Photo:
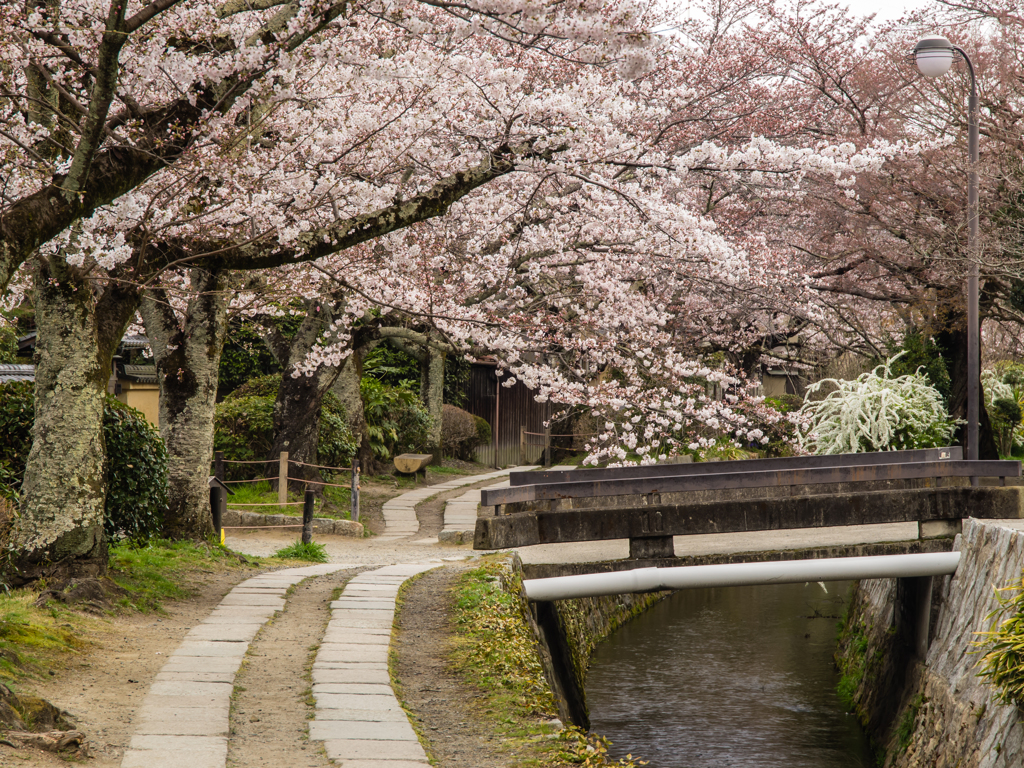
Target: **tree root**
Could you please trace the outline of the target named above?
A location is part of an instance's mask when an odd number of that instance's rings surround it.
[[[76,757],[89,757],[88,744],[85,734],[79,731],[52,731],[41,733],[11,731],[6,734],[4,739],[0,742],[15,748],[24,747],[31,747],[55,753],[74,751]]]

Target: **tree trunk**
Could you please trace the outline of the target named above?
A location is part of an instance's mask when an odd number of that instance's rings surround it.
[[[96,296],[89,284],[60,257],[38,262],[34,276],[34,300],[38,333],[36,350],[35,411],[32,446],[27,461],[20,514],[12,536],[19,584],[48,575],[98,574],[106,570],[107,544],[104,535],[104,512],[106,495],[103,420],[104,401],[114,352],[138,303],[134,291],[121,289],[112,281]]]
[[[966,319],[963,313],[949,313],[946,326],[935,337],[946,355],[947,369],[951,380],[949,405],[950,415],[966,422],[967,410],[968,368]],[[985,406],[983,392],[979,391],[979,396],[981,400],[979,412],[979,444],[978,459],[983,460],[995,460],[999,458],[994,431]],[[959,426],[953,440],[966,448],[966,423]]]
[[[168,450],[169,464],[168,508],[164,525],[166,536],[182,539],[203,539],[213,531],[209,500],[209,474],[213,450],[214,422],[219,363],[227,328],[227,281],[223,274],[196,269],[191,273],[192,293],[183,319],[176,315],[162,289],[148,291],[142,302],[142,313],[155,358],[160,389],[160,429]]]
[[[325,302],[315,301],[310,303],[306,317],[293,337],[289,340],[278,334],[270,341],[283,368],[282,379],[274,407],[274,440],[268,456],[268,462],[276,462],[281,452],[288,451],[290,461],[313,465],[318,463],[318,448],[320,425],[320,413],[323,396],[335,382],[340,369],[320,365],[309,376],[304,373],[292,376],[333,320],[331,309]],[[322,476],[316,467],[297,464],[289,467],[289,478],[322,482]],[[304,483],[293,483],[293,490],[302,490]]]
[[[362,360],[366,353],[366,348],[356,348],[345,360],[331,390],[339,399],[345,408],[348,428],[359,443],[356,457],[365,472],[371,472],[375,466],[360,387],[362,376]]]
[[[428,442],[427,451],[432,453],[434,457],[433,463],[441,464],[443,397],[445,357],[444,353],[431,346],[427,346],[421,365],[421,382],[420,395],[431,419],[431,423],[428,434]]]

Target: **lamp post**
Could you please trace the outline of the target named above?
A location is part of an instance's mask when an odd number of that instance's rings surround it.
[[[956,57],[966,64],[970,77],[970,92],[968,106],[968,254],[969,260],[967,314],[968,333],[967,452],[967,460],[977,460],[979,453],[980,361],[979,286],[978,215],[979,116],[976,79],[973,65],[965,52],[942,36],[929,36],[921,39],[914,48],[913,57],[921,74],[932,79],[947,73]],[[972,478],[972,484],[977,485],[977,478]]]

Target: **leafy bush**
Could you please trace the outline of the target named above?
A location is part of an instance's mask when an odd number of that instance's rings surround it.
[[[477,432],[477,445],[485,445],[490,444],[492,437],[492,430],[490,425],[484,418],[477,416],[473,416]]]
[[[167,476],[167,458],[166,449],[158,432],[145,418],[141,412],[124,405],[108,394],[104,407],[103,429],[107,450],[105,473],[107,492],[105,529],[110,540],[126,538],[136,541],[143,540],[160,531],[166,506]],[[34,416],[33,385],[28,382],[13,382],[0,387],[0,432],[6,436],[0,447],[0,495],[15,502],[24,477],[26,463],[31,444],[31,429]]]
[[[907,334],[899,348],[890,347],[890,351],[900,353],[889,361],[891,374],[896,377],[920,372],[927,378],[929,383],[941,394],[944,403],[948,403],[951,387],[951,382],[942,347],[931,337],[916,331]]]
[[[107,453],[105,468],[107,488],[105,512],[105,532],[110,541],[125,539],[135,542],[146,541],[158,533],[162,526],[167,505],[168,457],[165,445],[157,430],[141,412],[122,403],[109,395],[105,401],[103,427]]]
[[[385,460],[402,453],[419,450],[426,445],[431,421],[417,394],[406,388],[389,386],[369,377],[361,379],[360,388],[372,451],[378,458]]]
[[[216,407],[214,449],[224,452],[226,459],[237,461],[258,461],[266,459],[273,443],[273,411],[281,376],[267,376],[253,379],[240,387]],[[344,407],[335,395],[328,393],[322,399],[317,463],[337,467],[349,466],[359,444],[347,425]],[[265,470],[229,464],[225,469],[230,480],[256,476]]]
[[[478,427],[474,419],[473,415],[464,410],[445,403],[442,410],[442,450],[446,455],[466,460],[478,442]]]
[[[280,366],[263,340],[261,327],[257,323],[241,322],[232,324],[223,348],[219,366],[218,397],[223,398],[253,378],[280,372]]]
[[[3,436],[0,446],[0,495],[15,501],[24,476],[26,463],[32,440],[31,432],[34,416],[33,386],[31,382],[13,382],[0,386],[0,432]]]
[[[1024,404],[1024,373],[1017,364],[999,366],[1000,370],[984,370],[981,375],[986,410],[990,418],[996,437],[1000,454],[1009,457],[1015,448],[1024,445],[1024,428],[1021,424]]]
[[[891,367],[894,358],[851,381],[824,379],[808,387],[806,402],[798,414],[806,420],[798,439],[802,448],[818,454],[913,449],[947,445],[955,432],[957,422],[947,414],[941,395],[921,372],[891,378]],[[822,399],[813,402],[810,398],[824,387],[836,388]]]
[[[996,590],[999,607],[985,618],[992,622],[990,631],[978,632],[980,639],[972,643],[982,655],[978,674],[996,689],[996,699],[1001,702],[1024,708],[1024,580],[1019,578],[1007,586]]]

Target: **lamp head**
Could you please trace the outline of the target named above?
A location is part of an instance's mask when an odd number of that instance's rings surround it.
[[[945,74],[951,67],[954,57],[954,49],[952,45],[946,38],[939,36],[928,36],[921,39],[916,45],[913,52],[914,61],[922,75],[932,78]]]

